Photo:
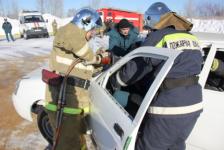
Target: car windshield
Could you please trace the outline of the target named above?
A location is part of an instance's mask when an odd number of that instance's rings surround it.
[[[24,17],[25,23],[38,22],[44,22],[44,20],[42,16],[40,15],[29,15],[31,16],[26,16]]]

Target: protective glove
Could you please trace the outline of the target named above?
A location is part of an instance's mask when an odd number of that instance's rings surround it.
[[[101,63],[101,56],[99,55],[95,55],[93,59],[89,61],[85,61],[84,60],[83,65],[87,66],[88,65],[97,65]]]
[[[104,51],[98,54],[101,58],[101,64],[105,65],[110,64],[111,64],[111,56],[110,52],[106,51]]]

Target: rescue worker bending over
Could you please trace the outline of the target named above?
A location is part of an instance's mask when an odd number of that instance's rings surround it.
[[[173,66],[163,82],[157,95],[152,102],[145,117],[145,121],[141,129],[141,133],[136,142],[136,150],[185,150],[185,141],[191,132],[202,110],[202,91],[201,87],[198,83],[198,79],[197,75],[200,73],[203,60],[199,45],[198,39],[188,31],[192,29],[192,24],[175,13],[170,11],[166,5],[162,3],[154,3],[145,14],[149,16],[147,21],[148,25],[155,29],[149,34],[142,46],[152,46],[169,48],[183,51],[176,59]],[[138,59],[134,59],[121,68],[114,77],[118,80],[112,83],[114,87],[126,86],[134,84],[152,71],[152,68],[158,68],[162,62],[151,58]]]
[[[68,68],[72,63],[72,62],[78,58],[95,64],[99,64],[102,58],[98,56],[100,55],[95,56],[93,52],[90,48],[88,43],[95,29],[96,28],[101,26],[101,21],[100,17],[96,11],[92,9],[88,8],[83,8],[77,12],[72,21],[59,29],[55,37],[53,44],[53,49],[51,53],[50,60],[50,69],[60,75],[64,75]],[[89,98],[87,89],[89,85],[89,80],[92,76],[92,74],[96,71],[92,65],[86,66],[79,62],[71,72],[67,81],[65,96],[66,102],[65,107],[67,108],[66,113],[63,114],[62,124],[59,141],[56,147],[57,150],[79,150],[85,146],[85,141],[82,135],[85,133],[85,126],[83,122],[83,119],[86,113],[88,113],[89,103]],[[55,137],[56,119],[56,110],[52,110],[51,108],[56,106],[59,95],[60,84],[59,86],[48,85],[45,99],[49,102],[45,107],[49,117],[51,125],[54,131],[54,135]]]
[[[115,55],[119,56],[123,56],[125,55],[135,48],[135,43],[139,41],[138,36],[139,33],[137,29],[126,19],[122,19],[113,29],[106,34],[109,36],[109,50],[113,52]]]

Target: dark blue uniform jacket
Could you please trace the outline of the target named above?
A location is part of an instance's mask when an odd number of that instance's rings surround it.
[[[201,70],[202,60],[202,56],[197,39],[196,37],[189,33],[185,31],[178,31],[172,28],[167,28],[155,31],[149,34],[149,35],[145,41],[142,46],[147,46],[166,47],[170,48],[184,50],[176,59],[173,66],[169,72],[166,78],[176,78],[183,79],[191,76],[195,76],[199,74]],[[159,92],[158,96],[155,98],[151,104],[151,106],[168,107],[190,106],[202,102],[202,92],[200,84],[194,84],[196,85],[175,87],[175,88]],[[136,58],[131,61],[124,66],[118,73],[121,81],[128,85],[134,84],[148,74],[155,68],[160,66],[163,62],[159,61],[155,59],[143,58]],[[200,113],[203,109],[196,111],[196,113]],[[189,114],[194,114],[193,112]],[[183,115],[188,115],[187,113]],[[163,114],[159,116],[164,116]]]

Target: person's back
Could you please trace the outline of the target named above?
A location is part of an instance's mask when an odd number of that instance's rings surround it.
[[[165,148],[172,149],[185,150],[185,141],[189,135],[195,124],[199,116],[202,111],[202,90],[197,77],[201,70],[202,60],[203,62],[201,50],[198,39],[188,31],[192,28],[192,24],[188,22],[184,19],[172,12],[168,12],[160,18],[159,22],[154,25],[154,27],[156,30],[149,34],[143,45],[144,46],[152,46],[168,48],[176,50],[181,50],[183,51],[176,59],[172,67],[161,86],[158,96],[153,100],[147,112],[153,117],[146,124],[144,136],[143,138],[138,140],[136,149],[139,150],[145,147],[155,147],[163,149]],[[149,139],[150,135],[158,139],[159,143],[152,140],[150,141],[144,142],[145,139]],[[151,61],[153,66],[159,67],[160,63],[152,59]],[[176,133],[171,135],[169,140],[166,136],[166,134]],[[157,133],[151,130],[156,130],[161,127],[161,130]],[[163,129],[161,124],[165,125]],[[150,127],[148,126],[150,123]]]
[[[171,69],[161,85],[157,94],[154,98],[149,107],[142,126],[140,134],[136,142],[135,149],[140,150],[148,149],[151,150],[164,150],[170,149],[185,150],[185,141],[191,132],[202,110],[202,90],[197,77],[201,70],[202,61],[203,61],[198,39],[195,36],[188,32],[192,27],[191,23],[172,12],[167,8],[167,11],[161,12],[166,6],[162,3],[155,3],[150,7],[153,11],[153,14],[149,14],[147,18],[149,22],[156,21],[151,27],[155,29],[148,35],[142,46],[153,46],[157,47],[170,48],[174,50],[181,50],[183,51],[175,60]],[[144,77],[151,73],[152,73],[156,76],[158,71],[164,63],[163,61],[157,59],[149,58],[138,59],[136,58],[124,65],[115,76],[116,80],[112,82],[114,87],[134,85]],[[155,10],[159,10],[156,15]]]
[[[116,26],[107,33],[108,36],[109,34],[109,50],[113,52],[114,53],[119,56],[123,56],[130,52],[133,48],[136,42],[138,42],[138,34],[139,34],[138,30],[125,19],[122,19]]]

